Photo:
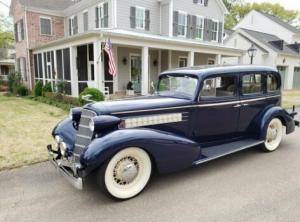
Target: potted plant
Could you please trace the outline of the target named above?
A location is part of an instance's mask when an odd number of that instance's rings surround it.
[[[134,94],[133,83],[130,81],[129,81],[126,88],[126,95],[129,96],[134,96]]]

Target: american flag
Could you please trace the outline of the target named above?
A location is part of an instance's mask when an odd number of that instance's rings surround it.
[[[105,44],[103,49],[107,54],[109,58],[109,74],[113,75],[111,76],[116,76],[117,74],[117,69],[116,64],[114,59],[112,45],[110,39],[108,39]]]

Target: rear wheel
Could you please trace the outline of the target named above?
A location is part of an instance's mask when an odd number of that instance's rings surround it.
[[[283,126],[281,120],[277,118],[275,118],[270,121],[270,122],[267,129],[266,138],[262,148],[263,148],[264,151],[268,152],[272,152],[276,150],[279,146],[282,140],[283,134]]]
[[[97,177],[98,181],[106,193],[115,198],[124,200],[129,199],[139,194],[146,186],[149,180],[151,175],[152,167],[151,160],[148,154],[143,150],[139,148],[131,147],[120,151],[116,154],[105,164],[102,167],[99,171]]]

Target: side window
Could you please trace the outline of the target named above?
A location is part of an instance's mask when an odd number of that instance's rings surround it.
[[[222,76],[220,77],[212,78],[204,80],[203,85],[200,96],[202,99],[211,98],[227,97],[231,97],[235,96],[236,89],[235,78],[234,76]]]
[[[267,77],[267,92],[272,92],[278,90],[279,88],[278,80],[275,75],[271,74],[268,74]]]
[[[262,83],[262,75],[260,74],[250,74],[246,75],[243,75],[242,78],[242,94],[254,94],[261,93],[263,92]]]

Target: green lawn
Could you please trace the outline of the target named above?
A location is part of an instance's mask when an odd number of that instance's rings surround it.
[[[293,105],[295,105],[295,106],[300,108],[300,90],[293,90],[289,91],[284,91],[283,93],[283,97],[282,101],[283,105],[284,108],[288,109],[292,108]]]
[[[46,145],[52,142],[51,131],[58,121],[67,116],[67,112],[61,110],[61,109],[26,99],[11,97],[0,95],[0,170],[23,166],[47,160]]]

